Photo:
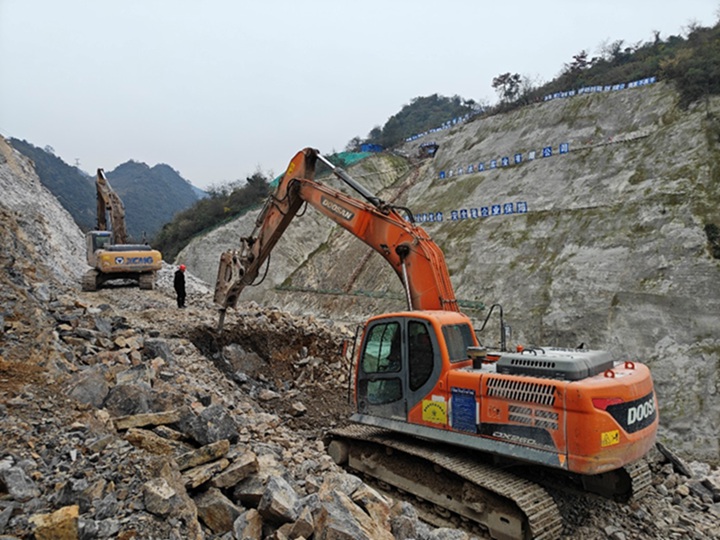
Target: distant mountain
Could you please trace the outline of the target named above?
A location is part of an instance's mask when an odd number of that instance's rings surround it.
[[[195,186],[191,186],[198,199],[202,199],[207,197],[209,194],[205,191]]]
[[[14,148],[34,162],[35,169],[41,182],[59,201],[62,205],[71,215],[80,228],[84,231],[93,229],[96,225],[96,193],[93,179],[76,167],[72,167],[53,154],[50,148],[44,149],[37,147],[26,141],[12,138],[8,140]]]
[[[159,164],[151,168],[144,163],[129,161],[110,171],[105,171],[110,184],[122,200],[125,208],[127,229],[132,241],[151,240],[164,225],[170,221],[176,213],[191,206],[205,195],[203,191],[193,186],[176,171],[166,164]],[[42,183],[60,202],[84,232],[96,228],[96,198],[95,179],[76,167],[72,167],[53,154],[51,147],[39,148],[26,141],[10,138],[10,143],[14,148],[33,161],[37,173]]]
[[[158,164],[151,168],[147,164],[130,160],[120,165],[112,171],[105,171],[110,184],[123,201],[126,213],[126,223],[130,236],[135,240],[141,240],[144,234],[147,239],[152,239],[165,223],[170,222],[176,213],[193,205],[199,198],[193,186],[176,171],[166,164]]]

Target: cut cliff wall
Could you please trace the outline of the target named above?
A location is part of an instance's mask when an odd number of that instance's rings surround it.
[[[42,185],[29,160],[9,145],[5,139],[0,136],[0,204],[0,226],[3,230],[3,240],[14,243],[5,250],[9,263],[15,272],[22,267],[38,273],[38,280],[56,280],[66,285],[79,284],[80,277],[87,268],[83,235],[69,214],[52,194]]]
[[[396,156],[378,157],[349,172],[384,198],[410,207],[416,214],[443,211],[444,221],[422,224],[444,251],[458,299],[502,305],[515,333],[513,342],[528,345],[587,346],[612,350],[616,358],[647,362],[653,371],[660,405],[661,437],[694,458],[720,463],[717,427],[720,423],[720,272],[716,232],[720,224],[720,99],[714,99],[686,111],[678,108],[676,94],[669,85],[662,83],[610,93],[584,95],[529,106],[510,113],[484,118],[430,136],[441,145],[433,161],[400,165]],[[274,252],[267,280],[241,297],[302,314],[318,313],[357,322],[374,313],[405,308],[399,280],[382,259],[360,242],[311,210],[295,221]],[[254,214],[190,246],[180,257],[190,266],[207,264],[208,272],[198,274],[214,284],[219,252],[237,246],[239,236],[251,234]],[[452,221],[451,211],[525,202],[528,212]],[[422,139],[399,149],[407,156],[414,156]],[[475,171],[481,161],[487,169],[492,159],[498,160],[498,169]],[[481,321],[486,313],[469,308],[467,313]],[[552,146],[553,157],[541,158],[543,147]],[[475,173],[456,174],[472,163]],[[567,143],[568,153],[558,154],[560,143]],[[523,156],[522,164],[513,165],[515,153]],[[500,167],[502,157],[509,157],[511,166]],[[492,346],[497,333],[483,337]]]

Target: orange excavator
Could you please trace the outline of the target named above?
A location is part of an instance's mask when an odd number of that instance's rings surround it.
[[[382,201],[310,147],[298,152],[259,216],[252,235],[241,239],[241,248],[221,254],[214,299],[221,307],[220,330],[228,307],[235,307],[243,287],[252,284],[276,243],[305,202],[379,252],[394,269],[404,287],[408,306],[404,311],[373,316],[365,324],[354,361],[354,411],[350,425],[329,432],[325,440],[334,461],[429,501],[444,514],[456,515],[480,524],[494,538],[554,538],[562,528],[561,510],[537,479],[558,474],[573,486],[624,501],[641,496],[650,486],[650,471],[643,457],[654,444],[658,425],[658,409],[651,375],[646,365],[628,360],[614,360],[609,352],[584,348],[530,347],[507,350],[505,325],[499,304],[490,309],[500,312],[500,350],[489,350],[482,346],[470,319],[459,311],[442,250],[413,219],[411,210]],[[324,162],[337,177],[361,196],[360,200],[314,179],[317,160]]]

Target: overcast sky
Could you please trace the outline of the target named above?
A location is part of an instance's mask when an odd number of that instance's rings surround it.
[[[720,0],[514,0],[489,2],[478,0],[365,0],[361,2],[327,0],[0,0],[0,134],[42,146],[51,145],[60,158],[91,173],[99,167],[109,170],[130,159],[153,165],[165,162],[199,188],[247,177],[258,169],[278,176],[296,152],[309,145],[327,154],[342,150],[353,136],[364,137],[416,97],[437,94],[494,103],[497,99],[490,82],[500,73],[513,72],[543,82],[551,81],[581,49],[597,55],[603,45],[620,39],[630,44],[652,40],[655,29],[663,38],[684,33],[689,24],[715,25],[720,7]]]

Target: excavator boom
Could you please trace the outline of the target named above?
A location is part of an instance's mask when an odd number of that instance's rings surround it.
[[[97,197],[97,230],[102,231],[112,230],[112,244],[126,244],[128,237],[125,221],[125,213],[124,206],[120,198],[111,187],[106,177],[103,169],[98,169],[96,181]],[[108,216],[110,222],[108,227]]]
[[[392,206],[374,196],[339,168],[335,167],[314,149],[306,147],[292,159],[287,170],[274,193],[270,196],[256,222],[256,228],[251,236],[241,238],[241,250],[229,250],[222,254],[217,278],[214,301],[223,308],[235,307],[240,292],[254,281],[273,248],[303,204],[307,203],[380,253],[394,269],[404,286],[410,309],[459,311],[442,252],[425,231],[413,223],[411,213],[407,210],[408,220],[400,212],[401,208]],[[335,175],[363,196],[365,201],[351,197],[336,189],[315,180],[315,168],[318,158],[329,165]]]

